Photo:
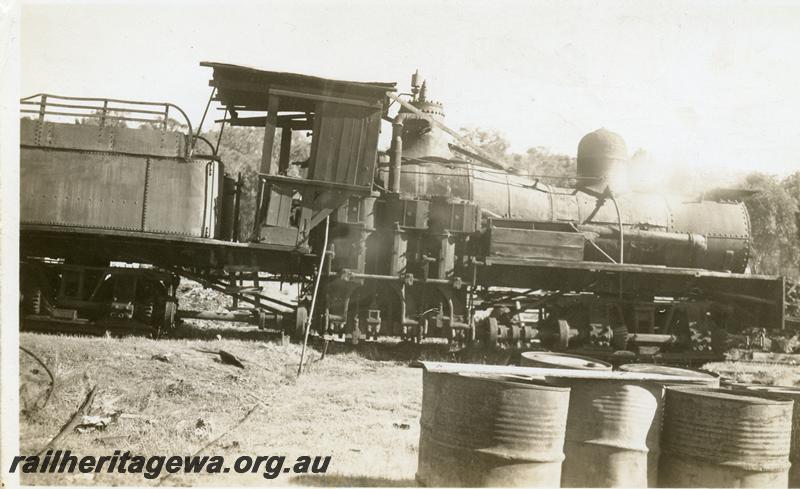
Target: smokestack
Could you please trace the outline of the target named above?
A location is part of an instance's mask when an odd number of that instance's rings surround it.
[[[402,145],[404,158],[418,159],[428,157],[451,159],[455,157],[449,148],[449,136],[425,118],[421,118],[402,106],[397,116],[403,123]],[[445,115],[442,103],[428,100],[427,95],[427,83],[420,77],[418,70],[412,77],[412,90],[413,100],[409,103],[422,112],[440,121],[444,120]]]

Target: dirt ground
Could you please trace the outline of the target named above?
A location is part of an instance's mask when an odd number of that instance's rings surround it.
[[[358,353],[329,350],[324,360],[312,362],[310,370],[297,381],[296,371],[300,356],[300,346],[238,339],[184,340],[154,340],[138,337],[120,338],[96,338],[20,333],[20,344],[41,358],[55,374],[55,388],[46,406],[40,410],[49,381],[46,372],[29,356],[21,352],[20,379],[20,453],[33,455],[45,446],[76,410],[92,385],[98,386],[92,414],[114,414],[106,428],[70,434],[56,447],[80,455],[110,455],[117,449],[139,455],[191,455],[220,435],[233,430],[201,454],[225,456],[228,464],[238,455],[285,455],[288,461],[299,455],[332,456],[327,475],[282,475],[269,481],[260,474],[172,475],[162,485],[247,485],[406,486],[415,485],[422,380],[420,370],[408,367],[406,362],[371,360],[369,348]],[[157,484],[138,475],[99,473],[88,475],[35,474],[22,476],[25,484],[152,485]],[[218,355],[203,352],[223,349],[242,359],[245,369],[221,363]],[[257,410],[241,426],[236,426],[255,405]],[[318,350],[311,350],[311,361],[321,358]]]
[[[362,345],[356,349],[333,344],[322,361],[318,344],[309,352],[309,366],[303,377],[296,378],[301,346],[285,345],[255,328],[236,328],[210,323],[204,326],[189,325],[177,331],[177,339],[154,340],[141,337],[112,338],[20,333],[20,345],[34,353],[49,367],[55,377],[55,388],[42,408],[50,382],[45,370],[29,355],[20,352],[20,454],[29,455],[39,452],[61,429],[81,403],[92,385],[97,387],[91,414],[107,418],[108,426],[71,433],[54,447],[78,455],[110,455],[116,450],[137,455],[193,455],[224,455],[228,465],[238,456],[286,456],[289,462],[301,455],[332,456],[328,472],[323,475],[283,475],[267,480],[261,474],[173,474],[165,480],[147,480],[140,474],[48,474],[22,475],[25,485],[192,485],[415,486],[422,385],[421,370],[407,366],[416,358],[447,360],[446,345],[428,345],[426,350],[394,344]],[[735,381],[780,385],[800,385],[800,368],[794,365],[727,362],[706,364],[706,368]],[[221,362],[217,351],[227,351],[243,361],[244,370]],[[452,360],[506,363],[506,358],[452,358]],[[242,419],[255,407],[255,411],[242,424]]]

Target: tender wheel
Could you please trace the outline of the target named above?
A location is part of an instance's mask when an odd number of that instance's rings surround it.
[[[161,312],[159,319],[154,327],[154,336],[157,338],[165,334],[174,328],[177,309],[177,301],[167,299],[163,304],[163,309]]]
[[[486,337],[487,339],[487,347],[495,349],[499,347],[499,326],[496,318],[492,317],[488,317],[486,321],[487,333]]]
[[[26,307],[27,313],[34,315],[41,315],[43,300],[43,296],[41,288],[37,287],[25,296]]]
[[[558,341],[554,343],[554,350],[559,351],[565,351],[568,349],[570,336],[570,327],[568,321],[565,319],[559,319],[557,322],[559,332]]]

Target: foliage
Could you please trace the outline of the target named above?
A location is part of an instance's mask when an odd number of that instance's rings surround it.
[[[232,127],[226,126],[222,132],[222,139],[219,138],[219,128],[203,133],[204,137],[214,145],[219,141],[218,154],[225,166],[225,172],[236,179],[240,173],[243,180],[243,190],[240,200],[240,211],[241,239],[249,240],[251,236],[255,214],[255,206],[257,198],[258,182],[258,171],[260,167],[263,148],[264,129],[259,127]],[[303,132],[293,131],[289,162],[294,163],[304,162],[310,156],[310,139]],[[275,139],[276,143],[273,147],[272,157],[274,162],[278,160],[280,148],[280,131],[277,131]],[[198,148],[205,147],[204,143],[198,143]]]
[[[104,124],[107,127],[129,127],[125,120],[119,119],[119,117],[125,117],[125,113],[112,110],[106,111],[106,116]],[[103,110],[96,109],[92,111],[94,116],[75,118],[74,124],[82,125],[99,126],[102,120]]]
[[[574,185],[574,177],[576,173],[576,158],[571,156],[555,153],[544,147],[531,147],[524,154],[509,152],[510,143],[503,134],[495,130],[479,128],[463,128],[459,131],[463,137],[481,149],[494,160],[514,170],[519,174],[539,178],[550,183],[568,186]]]
[[[751,221],[752,247],[753,258],[751,268],[754,273],[767,274],[781,274],[793,277],[800,277],[800,241],[798,233],[798,218],[800,211],[800,171],[781,182],[777,177],[760,173],[752,173],[744,179],[741,186],[760,191],[745,201]]]

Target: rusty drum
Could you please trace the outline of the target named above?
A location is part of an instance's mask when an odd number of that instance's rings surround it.
[[[655,382],[614,380],[549,378],[556,385],[571,387],[570,402],[564,450],[565,458],[562,470],[562,487],[646,487],[648,471],[648,436],[658,436],[662,410],[662,386]],[[657,431],[655,435],[649,435],[652,429]]]
[[[668,387],[666,394],[661,456],[659,470],[659,485],[665,487],[787,487],[793,403],[788,400],[775,400],[740,394],[728,390],[697,387]]]
[[[569,389],[540,384],[530,380],[474,375],[425,372],[423,379],[423,399],[417,480],[427,486],[470,487],[520,486],[529,487],[557,487],[560,481],[567,410],[569,403]]]
[[[612,370],[612,364],[589,357],[570,354],[534,351],[521,353],[521,358],[520,365],[527,367],[560,368],[586,370]]]
[[[695,370],[650,364],[641,364],[633,363],[619,366],[620,371],[643,373],[648,373],[686,377],[693,377],[697,379],[692,381],[685,380],[677,381],[658,381],[662,386],[673,385],[697,385],[709,387],[719,387],[719,377],[713,374]],[[648,432],[647,441],[648,452],[647,457],[647,478],[649,487],[656,487],[658,480],[658,468],[660,453],[661,431],[661,423],[662,415],[660,410],[656,422],[652,423]],[[662,407],[663,405],[663,391],[662,393]]]
[[[790,454],[789,458],[791,465],[789,472],[789,487],[800,487],[800,389],[792,387],[770,386],[754,384],[734,384],[732,387],[737,394],[741,391],[761,396],[770,399],[786,399],[794,401],[790,447]]]
[[[632,363],[619,366],[620,371],[643,373],[649,373],[665,375],[671,375],[683,377],[695,377],[697,381],[689,381],[685,380],[677,381],[658,381],[663,385],[684,385],[688,384],[705,386],[710,387],[719,387],[720,381],[719,376],[715,374],[698,370],[689,369],[642,363]]]

